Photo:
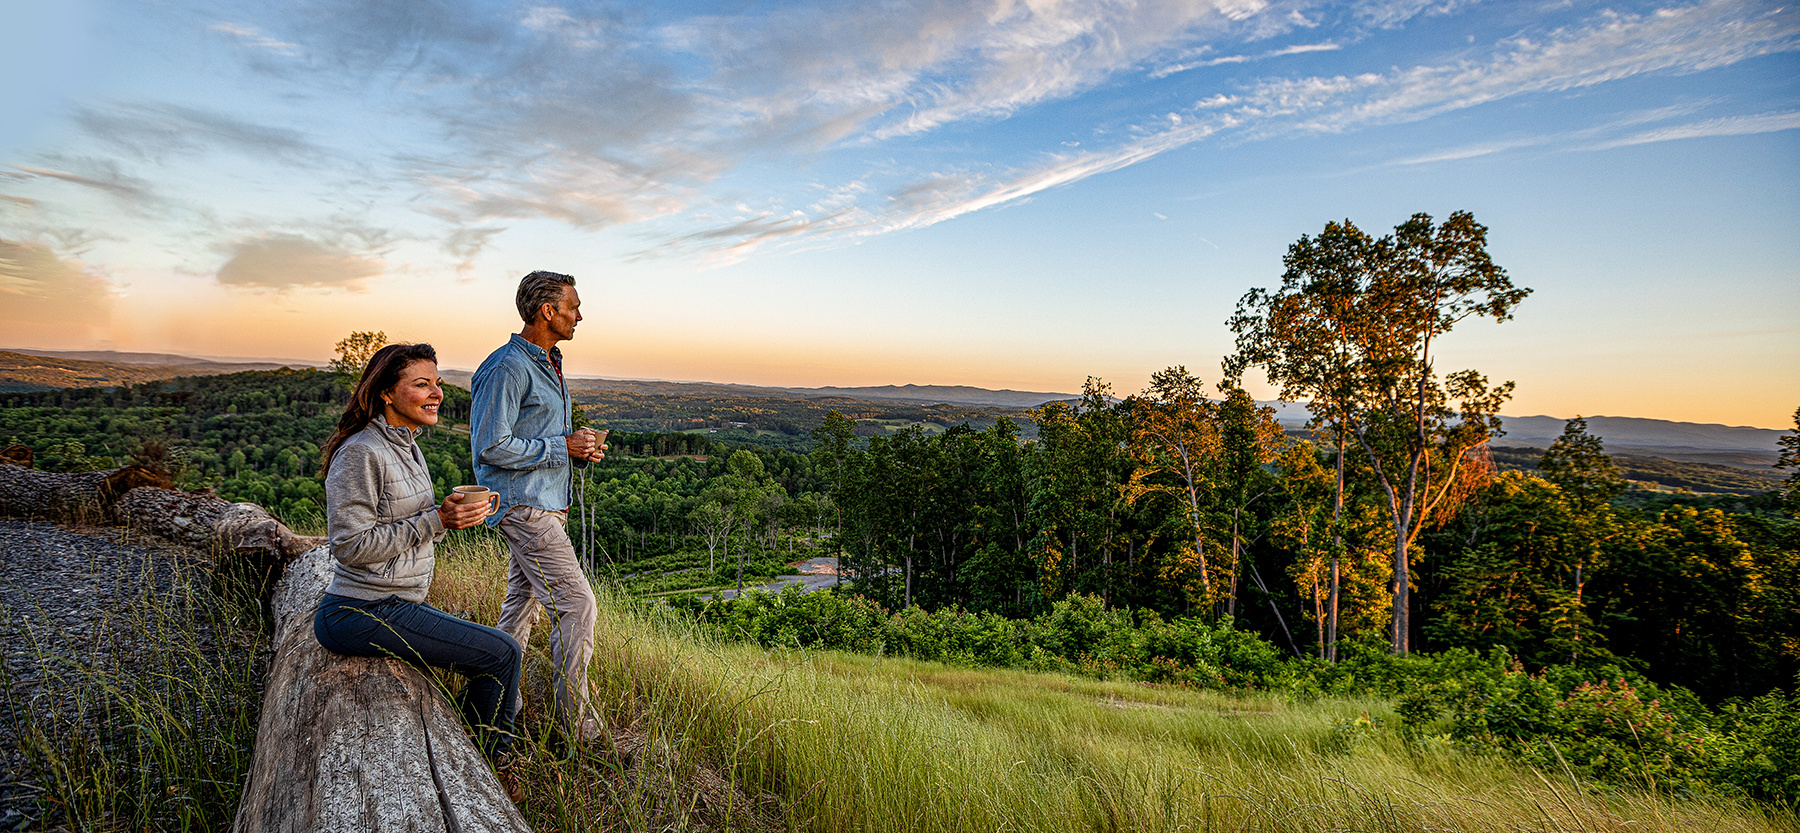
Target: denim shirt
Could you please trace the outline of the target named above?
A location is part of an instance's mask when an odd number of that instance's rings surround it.
[[[551,354],[514,333],[507,344],[488,355],[472,377],[471,448],[476,482],[500,494],[497,511],[485,521],[495,526],[512,506],[521,505],[554,511],[568,509],[572,491],[572,465],[586,465],[569,457],[564,437],[572,432],[571,407],[566,384],[551,362]],[[561,351],[553,348],[554,359],[561,361]]]

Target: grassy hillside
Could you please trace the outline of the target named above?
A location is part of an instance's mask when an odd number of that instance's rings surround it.
[[[550,734],[547,628],[537,627],[527,660],[523,756],[507,777],[536,830],[1209,831],[1726,831],[1756,833],[1800,830],[1793,813],[1723,798],[1628,787],[1601,788],[1555,768],[1537,772],[1437,736],[1406,736],[1395,704],[1387,699],[1219,692],[1002,669],[976,669],[897,658],[730,643],[696,630],[683,617],[603,589],[591,683],[612,731],[609,741],[570,751]],[[61,665],[48,701],[65,704],[27,720],[32,783],[44,785],[43,805],[75,828],[211,829],[232,815],[248,764],[247,745],[257,706],[246,675],[267,640],[242,626],[256,617],[220,619],[219,585],[201,580],[181,594],[143,593],[113,626],[150,634],[179,658],[182,701],[168,700],[166,665]],[[431,602],[483,622],[494,622],[505,582],[505,547],[492,532],[452,533],[441,548]],[[235,627],[228,652],[217,650],[214,631],[224,622]]]
[[[1597,790],[1557,773],[1541,773],[1481,756],[1444,742],[1405,740],[1390,701],[1227,694],[1009,670],[973,669],[899,659],[724,643],[692,630],[684,620],[607,595],[598,628],[593,682],[615,731],[616,750],[564,758],[539,750],[521,777],[526,812],[538,830],[706,828],[916,831],[1262,830],[1465,831],[1568,830],[1613,831],[1771,831],[1796,829],[1793,819],[1721,799],[1669,797],[1633,789]],[[503,551],[495,542],[468,535],[446,550],[433,591],[434,603],[493,622],[502,592]],[[527,725],[542,728],[546,645],[533,643]]]

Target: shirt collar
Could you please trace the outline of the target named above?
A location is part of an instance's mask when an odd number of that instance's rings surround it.
[[[562,357],[560,347],[553,346],[548,353],[542,348],[526,339],[517,333],[513,333],[510,338],[511,342],[527,352],[527,354],[535,359],[554,362],[560,364]]]

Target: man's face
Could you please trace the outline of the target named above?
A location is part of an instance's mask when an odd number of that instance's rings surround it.
[[[573,286],[564,285],[559,300],[549,305],[549,311],[545,320],[547,328],[560,342],[573,339],[576,326],[583,319],[579,309],[581,303],[578,293]]]

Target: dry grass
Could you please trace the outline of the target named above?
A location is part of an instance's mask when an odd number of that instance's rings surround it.
[[[603,590],[593,677],[596,696],[615,725],[617,749],[559,754],[533,704],[545,701],[544,645],[531,646],[526,721],[534,756],[521,783],[526,814],[539,829],[752,829],[926,831],[1258,830],[1457,831],[1767,831],[1800,829],[1794,820],[1718,799],[1679,799],[1633,791],[1601,791],[1442,745],[1412,745],[1385,728],[1393,722],[1385,702],[1338,700],[1298,703],[1276,696],[1240,696],[1004,670],[976,670],[831,652],[774,651],[708,639],[677,618]],[[441,607],[474,611],[482,622],[496,620],[504,573],[505,549],[489,536],[460,535],[443,547],[434,598]]]
[[[22,822],[75,830],[216,830],[230,825],[247,771],[258,720],[264,638],[254,597],[244,588],[213,575],[205,563],[159,551],[137,559],[106,543],[108,536],[71,536],[94,555],[74,586],[47,588],[92,600],[74,624],[43,605],[70,603],[64,598],[36,598],[0,611],[10,627],[8,653],[29,655],[33,673],[0,686],[0,712],[10,718],[4,734],[18,744],[28,766],[5,777],[34,786],[38,798]]]

